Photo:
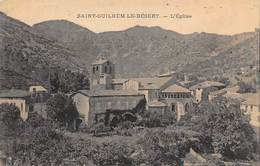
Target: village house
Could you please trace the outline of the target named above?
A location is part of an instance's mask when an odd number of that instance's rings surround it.
[[[19,90],[13,89],[9,90],[5,90],[0,93],[0,104],[6,103],[9,104],[14,104],[20,111],[20,115],[23,120],[27,120],[30,111],[31,112],[35,112],[41,115],[46,118],[47,116],[45,109],[46,109],[46,103],[50,96],[48,92],[43,86],[38,85],[36,86],[30,86],[28,91],[26,90]]]
[[[226,87],[226,85],[220,82],[212,81],[205,81],[203,82],[202,82],[190,87],[189,89],[193,92],[193,94],[195,97],[196,102],[207,101],[209,100],[209,93],[215,91],[222,89]]]
[[[20,111],[20,115],[21,117],[24,121],[27,120],[28,116],[30,101],[31,97],[31,93],[27,91],[21,90],[17,90],[11,89],[13,90],[3,91],[0,94],[0,104],[5,104],[3,103],[11,104],[15,105]]]
[[[40,85],[33,85],[29,87],[29,92],[31,93],[36,92],[40,93],[38,92],[48,93],[48,90],[42,86]]]
[[[254,127],[260,127],[260,112],[259,99],[259,95],[258,93],[254,93],[245,98],[245,101],[242,102],[240,106],[241,111],[245,114],[249,116],[250,120],[250,124]]]
[[[214,99],[222,96],[227,98],[236,99],[239,101],[240,101],[244,100],[242,98],[243,95],[239,93],[236,92],[239,90],[239,86],[236,85],[236,86],[227,87],[222,89],[210,92],[209,91],[208,100],[211,101]]]

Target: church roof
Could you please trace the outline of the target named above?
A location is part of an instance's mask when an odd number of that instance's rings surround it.
[[[172,85],[162,91],[163,92],[180,92],[187,93],[192,92],[186,88],[183,87],[175,84]]]
[[[190,90],[194,90],[198,88],[202,88],[200,89],[211,87],[223,87],[226,85],[220,82],[212,81],[205,81],[200,83],[199,83],[191,87],[190,86]]]
[[[95,90],[97,91],[93,90],[79,90],[78,92],[84,95],[92,97],[96,97],[113,96],[137,96],[142,95],[143,97],[143,94],[141,94],[134,90]]]

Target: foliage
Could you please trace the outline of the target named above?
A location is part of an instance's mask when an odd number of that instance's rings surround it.
[[[195,142],[197,141],[198,133],[193,132],[186,129],[178,129],[172,128],[174,129],[158,130],[147,130],[147,131],[142,138],[138,141],[138,145],[139,145],[141,150],[138,150],[144,152],[139,154],[139,158],[136,164],[141,164],[141,162],[143,162],[148,165],[179,165],[182,163],[181,158],[184,158],[186,154],[190,149]]]
[[[254,86],[253,85],[253,84],[243,82],[239,82],[238,84],[239,86],[239,90],[236,92],[241,93],[256,93],[256,90]]]
[[[193,130],[202,133],[204,139],[214,147],[214,151],[221,154],[225,157],[232,159],[251,159],[255,151],[255,134],[249,123],[248,119],[240,112],[239,106],[235,103],[227,103],[227,100],[223,99],[218,99],[212,103],[204,103],[199,106],[194,112],[192,117],[188,121],[186,118],[186,126],[188,126]]]
[[[82,89],[88,89],[89,87],[89,82],[85,75],[83,73],[77,72],[72,72],[69,70],[57,69],[53,69],[50,75],[51,89],[53,93],[61,92],[66,93],[76,91]]]
[[[79,115],[75,106],[72,99],[70,98],[69,98],[63,94],[56,94],[47,101],[47,110],[46,108],[48,119],[49,119],[59,123],[64,126],[65,125],[72,124],[72,123]]]
[[[58,133],[50,126],[45,126],[33,128],[33,130],[25,130],[25,132],[21,134],[20,139],[15,142],[14,147],[14,158],[18,158],[24,160],[22,161],[27,161],[29,160],[32,164],[36,164],[36,165],[41,163],[50,164],[50,162],[59,163],[65,158],[68,157],[71,150],[71,145],[68,139],[67,140],[63,135]]]
[[[92,156],[94,163],[94,164],[102,166],[121,165],[128,166],[132,165],[132,162],[130,158],[130,155],[132,151],[131,147],[128,146],[124,144],[118,143],[104,143],[100,145],[95,145],[92,152],[93,153]]]
[[[148,128],[157,127],[161,127],[171,125],[175,123],[176,122],[176,118],[174,114],[168,113],[160,114],[148,112],[144,112],[142,115],[142,119],[137,122],[137,125],[141,126],[150,127]]]
[[[3,126],[2,130],[5,135],[16,135],[17,128],[21,122],[20,113],[20,112],[19,108],[12,104],[2,103],[4,104],[0,104],[0,123],[4,124],[3,125],[2,128]]]

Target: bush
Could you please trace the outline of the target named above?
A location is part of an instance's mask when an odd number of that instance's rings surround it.
[[[102,166],[123,165],[121,166],[131,166],[132,164],[132,160],[130,159],[130,155],[132,151],[132,149],[128,146],[123,144],[113,143],[104,143],[100,145],[95,145],[93,149],[92,150],[92,157],[94,164]]]
[[[202,138],[211,145],[208,150],[205,149],[206,152],[209,151],[211,146],[214,148],[214,152],[222,154],[225,157],[231,159],[252,159],[256,150],[255,146],[256,142],[256,137],[252,127],[250,125],[247,117],[241,114],[239,107],[236,103],[231,103],[226,100],[219,98],[219,99],[210,103],[204,103],[200,105],[197,109],[194,114],[198,118],[191,120],[187,120],[185,125],[190,127],[194,131],[200,132],[203,136]]]

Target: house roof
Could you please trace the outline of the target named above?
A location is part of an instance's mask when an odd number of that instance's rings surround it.
[[[106,63],[108,60],[106,59],[101,59],[103,58],[99,59],[92,63],[93,65],[97,65]]]
[[[244,102],[241,103],[243,104],[250,105],[259,106],[260,101],[259,100],[259,94],[257,93],[253,93],[255,94],[252,94],[246,97]]]
[[[153,107],[163,107],[168,106],[166,104],[160,101],[156,100],[150,102],[149,101],[148,106]]]
[[[112,84],[122,84],[128,80],[128,79],[121,78],[119,79],[112,79]]]
[[[165,73],[159,75],[159,77],[169,77],[176,73],[175,71],[169,71]]]
[[[7,91],[1,91],[0,94],[0,98],[22,98],[30,96],[32,94],[28,91],[20,90],[9,90]]]
[[[91,90],[79,90],[78,92],[84,95],[94,97],[112,96],[141,96],[139,95],[143,96],[143,94],[141,94],[134,90],[99,90],[95,91]]]
[[[205,81],[200,83],[199,83],[191,87],[190,86],[190,90],[194,90],[198,88],[202,88],[200,89],[211,87],[222,87],[226,85],[220,82],[212,81]]]
[[[209,92],[210,95],[222,95],[228,93],[233,94],[231,93],[236,93],[238,91],[239,87],[237,86],[232,86],[234,87],[229,87],[215,91]]]
[[[187,93],[192,92],[190,90],[181,86],[174,84],[170,86],[163,90],[162,92],[177,92],[175,93],[180,92]]]
[[[139,89],[143,90],[141,89],[159,89],[167,82],[171,79],[173,78],[169,77],[152,77],[150,78],[129,78],[129,80],[133,80],[138,82],[140,83],[139,88]]]

